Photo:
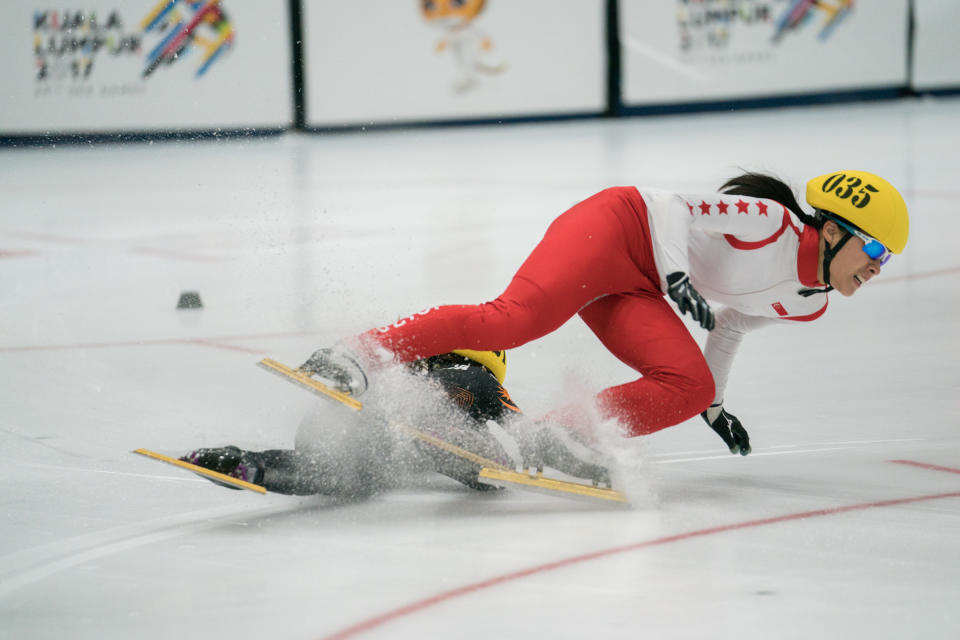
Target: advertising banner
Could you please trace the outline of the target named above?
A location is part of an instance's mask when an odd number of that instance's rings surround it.
[[[7,0],[0,5],[0,80],[4,89],[0,101],[0,134],[143,132],[288,126],[292,120],[291,52],[287,2],[261,2],[257,0],[68,0],[52,4],[41,0]]]
[[[914,46],[911,77],[913,88],[919,90],[952,89],[960,87],[960,40],[955,32],[960,21],[960,3],[955,0],[914,0]]]
[[[600,0],[366,0],[362,2],[307,2],[303,4],[307,125],[323,126],[599,112],[606,107],[605,3]]]
[[[887,88],[906,85],[908,22],[908,0],[885,0],[879,3],[849,0],[684,0],[620,0],[619,7],[623,102],[628,106],[771,97],[779,95]]]

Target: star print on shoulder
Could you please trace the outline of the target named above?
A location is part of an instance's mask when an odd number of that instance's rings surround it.
[[[730,215],[731,210],[731,206],[735,206],[737,214],[749,215],[751,212],[750,206],[754,205],[759,216],[769,217],[769,203],[759,200],[748,202],[741,198],[734,202],[730,202],[722,200],[709,203],[703,198],[699,204],[688,201],[684,201],[689,211],[691,216],[695,216],[698,208],[701,216],[708,216],[715,212],[718,215]]]

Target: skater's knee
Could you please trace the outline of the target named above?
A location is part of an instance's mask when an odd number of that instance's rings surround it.
[[[715,396],[715,383],[711,372],[704,362],[704,365],[694,372],[691,372],[687,390],[687,394],[689,401],[690,417],[697,415],[708,408],[713,401]]]
[[[715,391],[715,384],[712,374],[704,361],[681,369],[664,372],[659,375],[659,380],[674,398],[677,414],[676,419],[680,422],[697,415],[706,409],[713,402]]]
[[[663,368],[645,372],[645,376],[634,382],[605,390],[599,396],[602,412],[617,418],[623,423],[628,436],[647,435],[690,419],[705,410],[713,400],[714,382],[709,370],[704,363],[704,368],[683,369]]]

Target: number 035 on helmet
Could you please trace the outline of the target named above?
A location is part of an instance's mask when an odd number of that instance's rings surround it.
[[[874,174],[862,171],[842,171],[815,177],[807,183],[806,199],[809,204],[828,216],[846,222],[882,244],[891,252],[897,254],[902,252],[907,242],[909,231],[907,206],[899,192],[886,180]]]

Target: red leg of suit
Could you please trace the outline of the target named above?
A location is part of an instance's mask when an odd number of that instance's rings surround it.
[[[556,219],[500,297],[484,304],[435,307],[389,326],[368,332],[357,339],[360,350],[369,353],[376,347],[383,347],[402,363],[459,349],[494,350],[514,348],[554,331],[579,311],[610,351],[647,376],[664,378],[657,381],[645,379],[601,392],[601,407],[622,417],[635,434],[646,433],[687,419],[689,410],[677,408],[677,399],[686,392],[684,381],[671,378],[672,367],[652,364],[671,362],[670,347],[658,345],[661,340],[683,353],[677,368],[690,360],[697,370],[696,378],[703,378],[704,359],[684,326],[663,300],[653,256],[645,204],[635,188],[620,187],[603,191],[576,205]],[[612,294],[634,294],[648,304],[620,306],[607,301]],[[643,321],[642,326],[620,323],[626,319]],[[687,353],[691,344],[699,361]],[[645,358],[640,354],[648,349],[651,353]],[[653,315],[645,319],[644,309]],[[706,373],[712,390],[712,378]]]
[[[416,314],[393,325],[368,332],[361,338],[393,353],[398,361],[408,361],[460,348],[483,349],[506,349],[521,345],[555,330],[591,301],[606,294],[646,289],[656,290],[658,280],[650,249],[645,206],[635,188],[615,188],[603,191],[576,205],[553,222],[542,240],[519,269],[504,293],[493,301],[478,305],[444,306]]]
[[[611,353],[644,376],[635,381],[605,389],[597,395],[599,409],[604,417],[616,416],[626,427],[630,436],[644,435],[684,421],[704,411],[713,400],[715,388],[712,375],[699,347],[664,297],[654,294],[640,293],[609,296],[595,302],[580,312],[581,317]]]

